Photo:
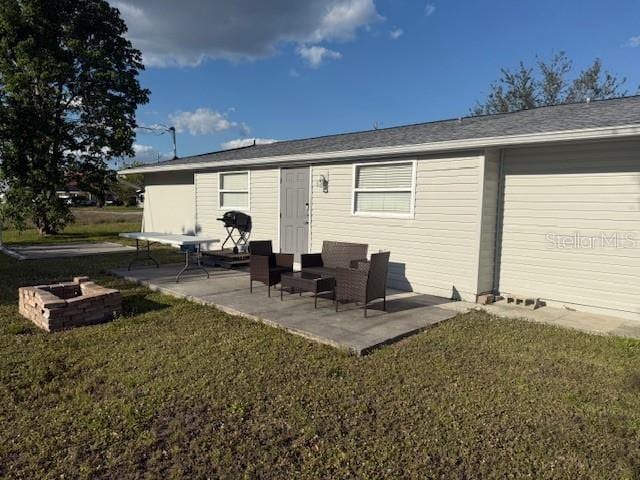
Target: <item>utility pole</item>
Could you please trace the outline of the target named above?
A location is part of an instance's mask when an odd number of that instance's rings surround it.
[[[178,159],[177,154],[176,135],[176,130],[174,126],[170,126],[168,130],[169,130],[172,136],[173,148],[173,159]]]

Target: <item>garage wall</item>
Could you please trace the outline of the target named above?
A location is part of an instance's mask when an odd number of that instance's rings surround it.
[[[145,189],[145,195],[142,231],[153,232],[183,234],[193,234],[195,230],[195,209],[194,176],[193,172],[160,172],[156,173],[149,173],[144,175]]]
[[[614,314],[640,320],[640,142],[620,142],[506,150],[504,160],[504,198],[500,277],[501,293],[513,293],[542,298],[551,305]]]
[[[353,163],[325,166],[314,166],[312,170],[311,239],[312,251],[321,251],[323,240],[331,240],[369,243],[369,253],[387,249],[391,252],[390,287],[402,289],[411,289],[418,292],[446,297],[457,297],[474,302],[477,291],[477,275],[478,241],[482,184],[483,155],[473,154],[456,157],[421,157],[417,163],[417,186],[415,198],[415,217],[411,219],[354,216],[351,212]],[[329,191],[324,194],[318,183],[321,174],[329,179]]]
[[[261,170],[250,170],[250,209],[246,212],[252,216],[252,227],[251,240],[272,240],[275,252],[279,247],[278,229],[279,219],[279,169],[265,169]],[[220,209],[218,195],[218,172],[196,172],[195,177],[196,207],[196,223],[198,231],[203,234],[217,237],[223,242],[227,235],[222,223],[216,220],[222,216],[227,209]],[[208,246],[209,249],[219,249],[221,244],[213,244]],[[227,249],[232,244],[228,242]]]

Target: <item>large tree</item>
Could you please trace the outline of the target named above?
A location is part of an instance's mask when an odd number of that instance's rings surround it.
[[[550,61],[538,59],[533,67],[521,62],[516,70],[502,69],[500,78],[491,84],[487,98],[472,108],[471,113],[476,115],[500,113],[504,113],[544,106],[586,101],[586,99],[597,100],[624,96],[627,92],[621,88],[627,79],[620,79],[609,72],[603,70],[601,59],[596,59],[590,67],[579,72],[575,78],[571,79],[569,77],[573,70],[573,64],[563,51],[554,55]]]
[[[144,174],[127,174],[118,176],[112,186],[112,191],[115,197],[125,205],[128,206],[137,206],[137,201],[136,197],[139,191],[144,191]],[[142,162],[134,161],[130,165],[130,167],[135,167],[144,165]]]
[[[63,189],[68,181],[79,178],[99,185],[108,173],[107,162],[113,156],[131,156],[136,124],[135,115],[137,106],[148,101],[149,91],[140,87],[138,76],[143,67],[140,54],[124,36],[127,28],[118,11],[103,0],[0,0],[0,179],[6,183],[6,202],[2,207],[2,215],[21,229],[30,219],[42,234],[55,233],[72,218],[68,206],[57,198],[56,190]]]

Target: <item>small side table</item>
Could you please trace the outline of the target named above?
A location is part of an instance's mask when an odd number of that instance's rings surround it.
[[[324,292],[332,292],[335,301],[335,278],[330,276],[323,276],[319,274],[301,271],[303,272],[286,272],[281,274],[281,302],[283,299],[283,291],[285,287],[292,288],[293,290],[297,289],[301,292],[306,291],[314,293],[314,308],[317,308],[317,298],[319,293]]]

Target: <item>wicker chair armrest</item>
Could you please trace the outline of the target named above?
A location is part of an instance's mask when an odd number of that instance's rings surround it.
[[[360,270],[368,270],[370,263],[368,259],[365,258],[363,259],[350,260],[350,268]]]
[[[338,267],[335,274],[336,282],[336,291],[337,299],[342,300],[352,300],[359,301],[365,298],[366,288],[368,276],[368,272],[350,268]]]
[[[366,279],[368,272],[367,270],[352,268],[336,267],[336,275],[339,275],[345,278],[359,278],[361,277]]]
[[[271,256],[261,255],[250,255],[250,273],[260,273],[264,274],[268,273],[271,265]]]
[[[301,254],[301,268],[318,267],[323,267],[322,254],[318,253],[313,253],[309,254]]]
[[[360,270],[341,267],[335,268],[335,272],[336,283],[338,284],[342,283],[346,286],[350,286],[352,287],[355,285],[366,284],[368,272]]]
[[[281,267],[293,270],[294,258],[294,254],[286,254],[281,253],[277,254],[274,254],[275,260],[275,264],[277,267]]]

